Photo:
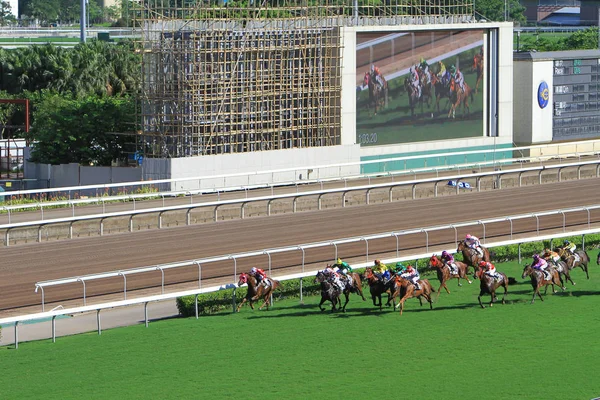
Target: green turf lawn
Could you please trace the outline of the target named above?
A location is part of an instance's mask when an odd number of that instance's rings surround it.
[[[380,312],[353,295],[347,314],[321,312],[316,308],[317,298],[307,298],[304,307],[295,300],[277,302],[275,310],[258,312],[245,308],[238,314],[222,313],[214,316],[153,322],[147,330],[143,325],[104,331],[100,337],[93,333],[57,339],[56,345],[46,341],[21,344],[18,350],[0,349],[2,364],[1,399],[223,399],[227,398],[300,399],[341,399],[402,398],[425,399],[590,399],[600,395],[600,312],[600,268],[592,262],[589,282],[580,269],[572,273],[577,286],[568,286],[568,293],[548,297],[529,305],[531,290],[529,282],[510,286],[507,305],[500,304],[482,310],[477,303],[478,282],[458,288],[455,280],[449,283],[451,294],[442,294],[432,311],[411,298],[403,316],[388,309]],[[499,264],[497,268],[522,282],[518,263]]]

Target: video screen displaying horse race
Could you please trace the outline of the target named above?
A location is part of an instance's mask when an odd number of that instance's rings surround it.
[[[356,61],[357,101],[356,106],[357,142],[363,145],[380,145],[483,136],[485,127],[483,123],[485,71],[484,30],[449,31],[397,32],[357,32]]]

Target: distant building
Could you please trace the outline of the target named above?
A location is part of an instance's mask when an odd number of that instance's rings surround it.
[[[15,17],[16,18],[18,18],[19,14],[19,1],[17,0],[4,0],[6,1],[10,4],[12,13]]]
[[[577,26],[582,25],[586,26],[598,24],[598,10],[600,6],[600,0],[521,0],[521,3],[526,9],[524,13],[528,23],[538,23],[544,25]]]

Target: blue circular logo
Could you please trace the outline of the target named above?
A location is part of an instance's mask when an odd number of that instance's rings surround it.
[[[544,81],[542,81],[539,86],[538,89],[538,101],[539,107],[543,109],[544,108],[548,105],[549,101],[549,89],[548,84]]]

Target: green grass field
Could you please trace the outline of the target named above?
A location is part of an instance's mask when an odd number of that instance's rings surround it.
[[[227,398],[306,399],[320,398],[331,399],[411,398],[418,399],[589,399],[600,396],[600,268],[592,261],[589,282],[580,269],[573,272],[576,287],[568,285],[568,291],[530,304],[531,288],[528,282],[509,286],[508,304],[481,309],[477,303],[478,282],[458,288],[455,280],[450,283],[451,295],[443,293],[433,310],[419,306],[417,300],[409,300],[403,317],[389,309],[380,312],[353,295],[346,314],[317,311],[318,298],[307,298],[304,306],[296,300],[278,301],[274,310],[258,312],[245,307],[240,314],[223,313],[206,317],[152,322],[147,330],[143,325],[104,331],[101,336],[91,333],[57,339],[57,344],[44,341],[21,344],[18,350],[0,349],[2,364],[2,399],[223,399]],[[518,263],[498,264],[498,269],[524,282]],[[429,276],[437,289],[437,279]]]

